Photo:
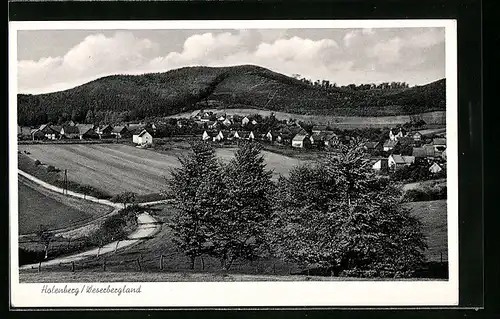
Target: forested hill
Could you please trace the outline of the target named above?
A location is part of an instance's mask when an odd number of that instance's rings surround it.
[[[154,116],[165,116],[207,107],[242,108],[256,108],[302,114],[323,115],[379,116],[412,114],[445,109],[445,79],[421,86],[409,88],[382,89],[377,87],[368,89],[341,87],[308,83],[258,66],[244,65],[231,67],[186,67],[162,73],[155,73],[140,75],[116,75],[104,77],[77,87],[63,91],[37,95],[18,94],[18,122],[22,125],[36,125],[48,122],[58,123],[71,119],[78,121],[109,122],[132,121]]]

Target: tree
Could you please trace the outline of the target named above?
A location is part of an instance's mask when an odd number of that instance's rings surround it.
[[[54,236],[54,234],[47,229],[49,228],[45,225],[40,225],[39,228],[36,233],[40,243],[44,246],[44,259],[48,259],[48,251],[50,243],[52,240]]]
[[[385,179],[375,176],[363,155],[362,140],[354,139],[349,145],[341,146],[339,155],[329,155],[325,161],[313,166],[300,167],[291,171],[289,177],[280,179],[275,203],[276,207],[271,235],[277,255],[303,264],[308,267],[318,267],[328,271],[335,275],[350,276],[407,277],[412,275],[424,261],[423,249],[427,248],[420,221],[411,215],[403,202],[401,188],[395,187]]]
[[[222,268],[228,270],[236,259],[243,259],[252,260],[259,256],[261,252],[265,251],[266,243],[266,230],[269,226],[272,207],[270,199],[270,194],[273,187],[271,180],[272,172],[266,169],[266,165],[261,154],[261,145],[251,142],[242,142],[235,154],[235,158],[224,168],[224,179],[227,195],[227,207],[214,221],[214,228],[216,232],[214,239],[214,249],[212,253],[220,259]]]
[[[215,156],[215,151],[210,144],[202,142],[192,144],[193,153],[187,156],[178,157],[182,167],[171,170],[171,179],[167,181],[168,191],[173,199],[173,205],[176,209],[168,226],[173,230],[173,240],[184,254],[190,258],[190,268],[194,270],[195,259],[211,251],[213,245],[212,236],[214,232],[212,228],[213,223],[211,219],[215,216],[220,216],[224,205],[224,190],[220,166]]]
[[[127,209],[127,204],[132,203],[135,201],[136,194],[132,192],[126,192],[119,194],[114,197],[113,200],[115,202],[123,203],[125,209],[126,207]]]

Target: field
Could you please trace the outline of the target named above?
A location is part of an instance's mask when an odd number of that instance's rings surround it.
[[[427,255],[428,260],[433,261],[440,261],[442,252],[443,261],[448,261],[447,236],[447,200],[435,200],[437,201],[415,202],[409,204],[414,215],[420,218],[423,223],[424,228],[424,232],[427,237],[428,248]]]
[[[134,192],[140,195],[157,193],[165,188],[165,177],[168,177],[171,168],[179,167],[178,155],[187,153],[188,149],[176,149],[160,152],[145,150],[122,144],[64,145],[52,144],[48,145],[18,145],[21,152],[28,151],[31,159],[39,159],[43,164],[53,165],[63,171],[67,169],[68,179],[83,184],[89,185],[108,192],[113,195],[128,191]],[[275,175],[280,174],[287,174],[291,167],[298,164],[299,160],[264,151],[263,154],[268,164],[268,168],[273,170]],[[224,162],[233,157],[234,149],[217,149],[217,154]]]
[[[408,115],[394,116],[367,117],[345,116],[313,115],[304,115],[281,112],[274,112],[277,119],[280,120],[295,119],[307,122],[311,122],[319,124],[328,124],[341,129],[363,128],[370,127],[384,127],[393,126],[410,122],[411,118],[417,116],[423,119],[427,124],[431,125],[444,126],[446,118],[446,111],[435,111],[412,116]],[[244,116],[252,114],[259,114],[263,116],[269,116],[272,111],[247,108],[239,108],[235,109],[226,109],[222,110],[214,109],[204,109],[204,111],[208,111],[219,112],[223,111],[229,115],[239,115]],[[170,116],[175,118],[182,117],[190,117],[193,112],[187,112]]]
[[[45,225],[50,229],[59,229],[71,226],[77,226],[87,222],[92,219],[104,215],[112,210],[107,206],[101,205],[88,201],[66,196],[47,190],[20,177],[18,190],[19,204],[19,235],[34,233],[38,230],[40,225]]]

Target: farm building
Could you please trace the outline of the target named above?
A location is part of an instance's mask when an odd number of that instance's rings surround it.
[[[215,141],[221,141],[229,139],[231,135],[231,132],[227,130],[220,130],[218,134],[212,139]]]
[[[442,171],[442,167],[438,164],[436,163],[434,163],[430,166],[429,171],[434,174],[438,173]]]
[[[133,137],[133,143],[141,145],[148,144],[152,144],[153,142],[153,138],[151,134],[146,130],[142,130],[139,134],[134,134]]]
[[[405,132],[401,127],[398,132],[399,133],[394,134],[392,128],[389,132],[389,140],[392,141],[398,141],[398,139],[406,136]]]
[[[434,138],[432,142],[432,144],[437,152],[441,152],[445,150],[446,148],[446,139],[444,138]]]
[[[111,137],[112,135],[113,127],[110,125],[101,125],[96,129],[96,133],[98,134],[100,138],[104,138]]]
[[[389,167],[388,163],[388,159],[387,159],[384,158],[377,161],[372,165],[372,169],[379,172],[387,172]]]
[[[275,132],[271,130],[270,132],[269,130],[267,134],[265,134],[264,139],[268,140],[270,142],[281,142],[281,134],[277,132]]]
[[[223,120],[222,123],[224,126],[228,127],[232,125],[233,124],[231,120],[228,118],[227,118]]]
[[[339,140],[338,136],[334,133],[327,133],[324,139],[324,145],[327,147],[332,147],[338,144]]]
[[[243,127],[244,126],[247,125],[250,121],[250,120],[246,115],[242,120],[241,122]]]
[[[126,126],[114,126],[112,131],[111,134],[116,138],[120,138],[129,137],[130,135],[130,133]]]
[[[218,133],[213,131],[207,131],[205,130],[202,135],[202,140],[204,141],[211,140],[215,140],[215,137],[218,136]]]
[[[307,148],[310,146],[311,142],[310,138],[309,138],[308,134],[303,134],[302,132],[295,135],[292,140],[292,147],[301,148]]]
[[[381,151],[383,148],[381,143],[379,142],[366,142],[363,146],[364,149],[368,151]]]
[[[414,141],[419,142],[422,140],[422,134],[419,132],[414,132],[416,133],[412,134],[412,137]]]
[[[321,132],[321,131],[317,133],[313,133],[310,137],[310,141],[312,145],[324,145],[324,142],[326,134],[325,132]]]
[[[393,169],[398,169],[402,167],[412,165],[415,161],[415,157],[413,156],[405,156],[393,154],[388,157],[388,166]]]
[[[67,138],[68,139],[72,139],[79,138],[79,129],[75,126],[69,125],[65,125],[67,126],[63,126],[60,132],[61,137]]]
[[[45,138],[45,135],[38,129],[32,129],[30,133],[33,140],[41,140]]]
[[[57,131],[52,128],[51,125],[47,124],[42,124],[38,129],[38,130],[43,136],[46,139],[54,140],[59,138],[60,136],[60,131]]]
[[[390,151],[394,149],[398,144],[398,141],[396,140],[387,140],[383,145],[383,151]]]
[[[92,124],[77,124],[76,126],[79,132],[78,134],[80,139],[90,139],[99,138],[99,136],[96,132],[95,130],[95,126]]]

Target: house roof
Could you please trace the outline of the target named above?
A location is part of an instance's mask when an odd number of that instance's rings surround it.
[[[123,133],[121,132],[125,129],[126,130],[129,130],[124,126],[114,126],[112,132],[115,133]]]
[[[324,140],[327,134],[324,132],[318,132],[320,133],[315,133],[311,135],[311,138],[317,140]]]
[[[147,134],[151,135],[148,131],[144,129],[145,130],[143,130],[137,135],[140,137],[145,136],[143,135]]]
[[[297,134],[293,137],[292,141],[302,141],[308,137],[308,135],[306,134]]]
[[[414,147],[412,153],[413,156],[416,157],[426,157],[427,155],[427,154],[426,150],[422,147]]]
[[[441,169],[441,166],[439,165],[440,164],[434,163],[430,166],[430,169],[434,167],[437,167]]]
[[[245,138],[249,137],[250,133],[251,132],[245,131],[239,131],[237,132],[239,137],[241,138]]]
[[[398,137],[398,142],[403,145],[407,145],[415,143],[414,142],[413,138],[409,137],[400,137],[399,139]]]
[[[50,127],[53,128],[51,129],[57,132],[60,132],[62,128],[62,126],[58,125],[54,125]]]
[[[388,140],[386,141],[385,141],[383,146],[386,147],[393,147],[397,145],[398,143],[398,141]]]
[[[446,145],[446,139],[444,138],[434,138],[432,144],[435,145]]]
[[[405,156],[394,154],[390,155],[393,159],[396,164],[405,164],[412,163],[415,161],[415,157],[413,156]]]
[[[216,113],[216,117],[218,118],[227,116],[226,115],[226,113],[224,112],[220,112]]]
[[[67,125],[62,127],[62,130],[63,128],[65,134],[78,134],[80,132],[78,128],[78,127],[70,125]]]
[[[79,131],[79,134],[85,134],[94,128],[94,125],[92,124],[77,124],[76,126]]]
[[[377,145],[378,147],[380,143],[378,142],[367,142],[363,145],[368,149],[373,149],[377,147]]]

